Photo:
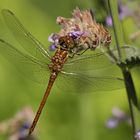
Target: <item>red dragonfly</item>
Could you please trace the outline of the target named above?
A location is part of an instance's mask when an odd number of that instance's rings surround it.
[[[117,77],[116,69],[118,70],[117,66],[113,65],[108,59],[105,53],[96,53],[92,51],[92,53],[78,56],[78,55],[70,59],[68,51],[64,49],[60,46],[58,46],[53,56],[52,57],[45,47],[34,37],[27,31],[16,17],[10,10],[2,10],[2,14],[8,27],[16,39],[20,44],[24,50],[18,49],[7,42],[1,39],[0,40],[0,53],[7,59],[11,62],[22,72],[29,77],[40,82],[45,82],[49,81],[47,88],[44,95],[37,112],[29,131],[29,135],[32,133],[36,125],[53,85],[56,80],[57,76],[59,76],[58,80],[58,84],[62,85],[67,86],[69,91],[75,91],[75,88],[79,88],[79,92],[86,92],[88,88],[92,88],[92,91],[105,91],[110,90],[119,89],[123,87],[123,80]],[[61,84],[61,81],[68,81]]]

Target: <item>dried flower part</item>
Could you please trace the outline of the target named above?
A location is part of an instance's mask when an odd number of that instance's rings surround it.
[[[98,46],[102,45],[103,46],[108,47],[111,42],[111,37],[108,30],[104,27],[96,22],[93,18],[91,13],[90,10],[81,11],[79,8],[77,8],[73,11],[72,16],[72,18],[57,17],[57,18],[56,22],[61,26],[61,30],[57,33],[52,34],[49,38],[49,41],[53,42],[56,46],[58,45],[62,45],[62,39],[63,37],[63,44],[67,46],[64,47],[67,47],[70,53],[77,53],[84,50],[89,49],[95,50]],[[70,45],[70,49],[69,47],[68,45]],[[66,37],[67,39],[64,38]],[[69,37],[69,41],[68,39]],[[59,41],[60,39],[61,41]],[[65,43],[66,42],[68,43]]]
[[[7,134],[8,140],[23,140],[27,139],[27,136],[28,130],[30,126],[30,125],[32,122],[33,116],[34,118],[34,113],[31,108],[27,106],[28,107],[25,107],[19,111],[11,118],[7,120],[0,122],[0,133],[5,134]],[[30,140],[34,140],[36,139],[34,135],[36,135],[35,134],[32,136],[28,138]]]

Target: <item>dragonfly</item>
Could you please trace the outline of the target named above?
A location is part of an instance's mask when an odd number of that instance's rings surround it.
[[[88,54],[74,56],[73,58],[69,57],[68,51],[59,46],[54,53],[54,55],[51,55],[44,45],[39,41],[23,26],[15,15],[9,10],[3,8],[2,14],[7,25],[9,29],[12,33],[15,38],[20,45],[22,49],[17,48],[6,41],[0,38],[0,53],[7,59],[12,63],[25,75],[34,80],[45,83],[48,81],[48,84],[45,92],[32,124],[29,130],[29,135],[31,135],[39,119],[41,113],[49,95],[51,91],[52,87],[55,82],[62,88],[62,92],[64,87],[67,91],[76,92],[87,92],[87,88],[92,88],[92,92],[99,91],[107,91],[112,90],[119,89],[123,87],[123,79],[120,77],[118,77],[116,72],[117,66],[111,64],[106,55],[102,52],[98,53],[93,52]]]

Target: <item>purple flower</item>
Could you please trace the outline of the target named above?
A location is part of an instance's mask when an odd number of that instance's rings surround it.
[[[116,107],[112,109],[112,117],[109,118],[106,123],[106,127],[112,129],[112,128],[116,128],[119,124],[123,122],[128,122],[126,123],[130,124],[130,117],[125,113],[121,110],[118,108]]]
[[[29,129],[31,122],[32,124],[32,121],[34,114],[31,108],[29,107],[25,107],[19,111],[11,118],[0,123],[0,125],[1,133],[5,133],[7,134],[7,138],[5,139],[23,140],[35,140],[35,134],[32,135],[34,136],[28,137],[27,138],[28,130]]]
[[[53,45],[49,46],[49,50],[51,51],[55,51],[57,47],[55,44],[51,44]]]
[[[120,19],[124,19],[125,17],[132,16],[133,15],[132,11],[128,8],[128,6],[123,4],[120,2],[118,7],[119,9],[119,15]]]
[[[20,130],[21,132],[27,129],[29,129],[31,124],[28,123],[30,122],[25,121],[27,122],[23,122],[23,124],[21,126]]]
[[[112,26],[113,22],[112,24],[112,20],[111,16],[107,16],[106,20],[106,24],[109,26]]]
[[[139,129],[135,135],[135,139],[137,140],[140,140],[140,131]]]
[[[72,31],[74,32],[70,32],[69,35],[74,39],[76,39],[80,37],[84,34],[84,32],[78,31]]]
[[[122,2],[119,2],[118,6],[119,18],[121,20],[122,20],[126,17],[134,15],[133,14],[133,12],[129,9],[127,5],[122,4]],[[112,26],[112,20],[111,16],[107,16],[106,19],[106,25],[111,26]]]
[[[116,128],[118,124],[119,123],[117,119],[113,118],[110,118],[106,123],[106,127],[108,128],[112,128],[110,129],[115,128]]]
[[[52,47],[50,48],[54,48],[54,46],[56,46],[60,45],[59,42],[59,38],[64,37],[68,37],[66,38],[72,37],[72,43],[74,44],[76,44],[76,46],[74,45],[68,44],[72,46],[71,48],[75,47],[75,50],[70,50],[70,52],[74,52],[76,53],[79,51],[85,50],[85,49],[89,48],[92,50],[96,49],[99,45],[100,46],[108,47],[111,42],[111,37],[108,30],[104,27],[95,21],[91,14],[90,10],[81,11],[79,8],[76,8],[73,12],[71,18],[57,17],[57,19],[56,21],[61,27],[60,31],[58,33],[54,33],[49,36],[48,40],[53,43]],[[67,43],[69,42],[71,43],[69,40]]]

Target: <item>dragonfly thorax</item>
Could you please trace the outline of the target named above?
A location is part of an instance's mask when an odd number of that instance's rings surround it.
[[[67,61],[68,57],[68,51],[64,50],[60,48],[58,48],[51,60],[52,62],[49,66],[50,70],[54,72],[58,72],[61,71],[62,68],[65,62]]]

